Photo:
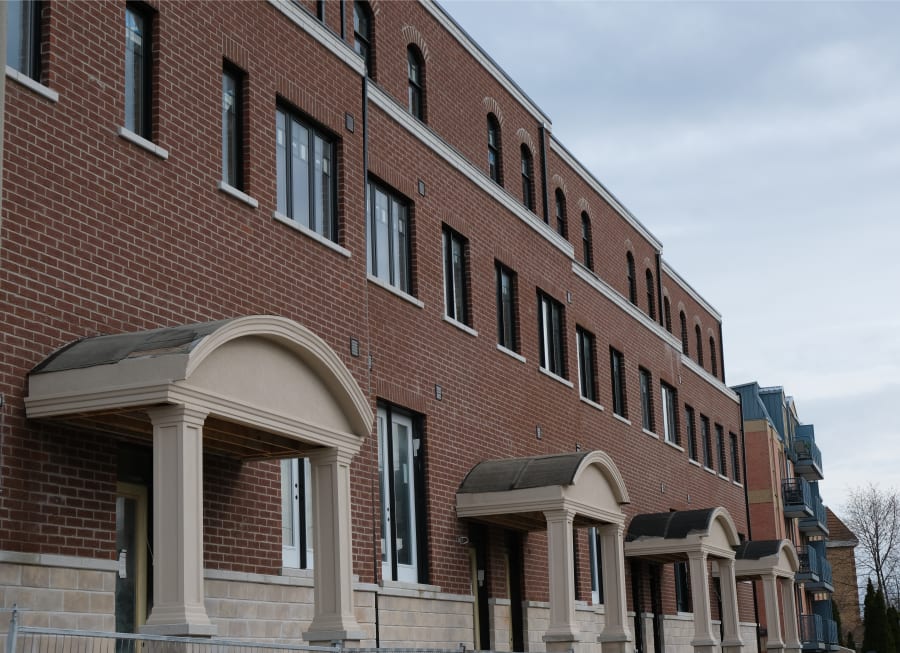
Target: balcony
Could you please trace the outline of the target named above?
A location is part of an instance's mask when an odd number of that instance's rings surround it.
[[[820,568],[819,555],[816,549],[812,547],[807,546],[805,547],[798,547],[797,551],[799,560],[799,567],[794,579],[798,582],[811,583],[820,582]]]
[[[801,516],[798,526],[799,530],[809,536],[819,536],[826,537],[830,534],[827,525],[827,519],[826,510],[824,505],[819,497],[812,497],[810,504],[811,512],[806,516]],[[784,513],[787,515],[787,508]]]
[[[811,425],[801,425],[793,441],[793,455],[791,459],[794,464],[794,470],[797,475],[811,481],[815,481],[824,479],[821,452],[815,442],[814,433]]]
[[[825,634],[825,628],[824,621],[820,615],[814,614],[805,614],[800,616],[800,632],[802,645],[804,651],[822,651],[826,650]]]
[[[790,518],[811,518],[815,516],[812,493],[809,482],[802,478],[794,478],[783,481],[782,486],[782,497],[785,517]]]
[[[834,589],[833,582],[833,574],[831,565],[826,558],[822,557],[818,559],[819,568],[817,578],[808,580],[803,584],[806,591],[819,593],[822,592],[833,593]],[[815,550],[808,546],[807,549],[815,553]]]

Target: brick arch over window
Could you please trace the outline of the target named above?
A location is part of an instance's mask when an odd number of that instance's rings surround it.
[[[587,199],[583,197],[580,197],[577,204],[579,210],[583,212],[591,213],[590,205]]]
[[[516,133],[518,141],[521,144],[527,146],[532,156],[535,151],[535,147],[534,140],[531,135],[527,130],[523,128],[519,128]]]
[[[504,121],[503,113],[497,100],[490,96],[485,96],[482,103],[486,113],[495,115],[498,125],[502,128]]]
[[[551,179],[551,187],[555,186],[562,190],[563,194],[568,194],[567,186],[563,178],[556,172]]]
[[[429,57],[429,49],[427,44],[420,32],[413,26],[409,25],[405,25],[401,28],[401,32],[408,45],[415,45],[418,49],[424,63],[428,63]]]

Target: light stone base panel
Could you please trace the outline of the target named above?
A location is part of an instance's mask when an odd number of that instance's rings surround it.
[[[509,599],[493,599],[488,599],[490,620],[490,648],[494,651],[503,652],[512,651],[512,636],[511,605]]]
[[[579,629],[578,641],[573,646],[575,653],[596,653],[600,650],[596,638],[602,631],[605,625],[605,617],[603,607],[578,602],[576,606],[576,622]],[[549,625],[549,603],[544,602],[528,601],[525,608],[526,650],[535,653],[544,653],[548,649],[543,639]]]
[[[474,601],[472,597],[445,595],[430,591],[411,591],[393,592],[387,587],[379,592],[378,603],[380,646],[385,647],[410,648],[432,647],[441,648],[456,648],[460,643],[470,650],[474,645]]]

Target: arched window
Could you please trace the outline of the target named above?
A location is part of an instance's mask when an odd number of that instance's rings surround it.
[[[686,317],[684,311],[680,311],[680,327],[683,355],[689,355],[688,331]]]
[[[711,371],[712,375],[718,378],[718,369],[716,351],[715,339],[711,336],[709,338],[709,346]]]
[[[654,288],[654,277],[649,267],[645,272],[648,313],[651,319],[656,319],[655,289]]]
[[[632,304],[637,305],[637,294],[634,258],[630,251],[626,253],[627,266],[627,274],[629,298]]]
[[[418,119],[424,121],[425,115],[424,74],[424,68],[420,54],[414,46],[410,45],[407,49],[408,73],[408,107],[411,114]]]
[[[521,166],[522,186],[523,204],[530,210],[534,211],[533,163],[531,151],[524,143],[521,146]]]
[[[555,195],[555,205],[556,227],[557,232],[564,237],[567,237],[567,222],[566,199],[562,189],[557,188]]]
[[[696,348],[697,350],[697,361],[701,368],[704,364],[703,355],[703,345],[701,328],[699,325],[695,325]]]
[[[358,0],[354,4],[353,14],[354,36],[354,49],[356,53],[363,57],[366,65],[366,75],[374,80],[372,37],[372,14],[367,4]]]
[[[582,212],[581,216],[582,238],[583,260],[584,264],[588,269],[593,270],[592,243],[592,237],[590,219],[587,212]]]
[[[663,300],[664,326],[668,332],[672,333],[671,308],[669,298],[664,296]]]
[[[502,185],[502,181],[501,132],[499,122],[493,113],[488,113],[487,120],[488,154],[489,174],[492,180]]]

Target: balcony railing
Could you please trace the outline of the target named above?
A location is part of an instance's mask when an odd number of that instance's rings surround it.
[[[801,581],[808,583],[820,581],[820,564],[819,555],[816,549],[808,546],[798,547],[797,551],[799,560],[799,567],[794,580]]]
[[[812,433],[806,434],[798,434],[794,438],[793,446],[794,456],[791,458],[794,463],[794,470],[797,475],[812,481],[824,479],[821,452],[816,443]]]
[[[782,486],[782,497],[785,517],[790,518],[803,518],[814,517],[814,513],[812,501],[813,498],[809,482],[802,478],[794,478],[783,481]]]
[[[801,518],[798,524],[800,531],[809,535],[828,536],[829,532],[827,525],[827,516],[826,509],[820,498],[814,497],[811,502],[812,512],[807,516]]]
[[[832,619],[824,619],[825,633],[825,643],[831,647],[838,644],[838,630],[836,621]]]
[[[825,640],[825,632],[824,621],[820,615],[814,614],[805,614],[800,616],[800,631],[803,650],[808,651],[824,650],[826,645]]]
[[[807,580],[804,584],[806,590],[813,592],[824,592],[833,593],[834,589],[833,582],[833,573],[831,563],[823,557],[818,560],[819,568],[817,578]]]

